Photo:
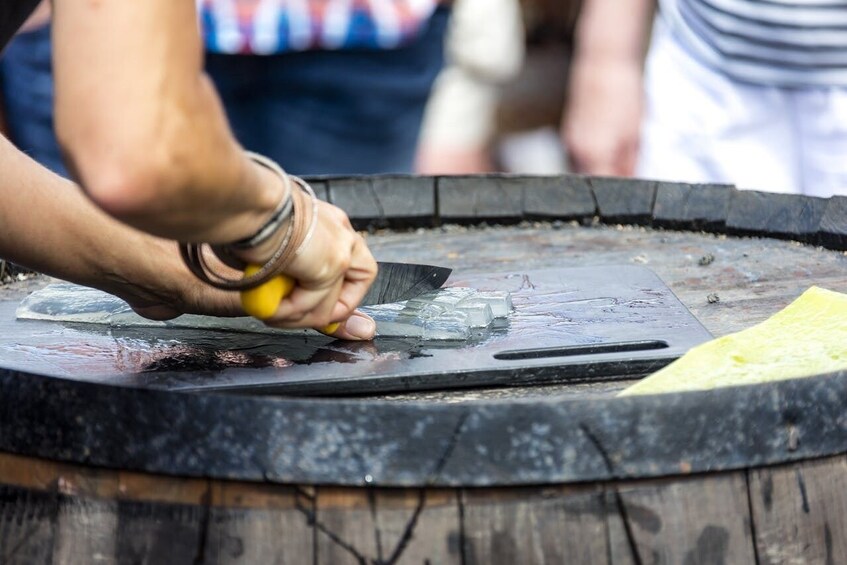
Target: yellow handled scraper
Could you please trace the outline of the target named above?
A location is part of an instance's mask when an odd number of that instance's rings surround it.
[[[426,292],[440,288],[453,270],[449,268],[428,265],[385,262],[378,262],[378,273],[373,283],[361,302],[360,306],[399,302],[408,300]],[[279,275],[255,288],[241,292],[241,303],[246,313],[259,319],[269,319],[276,311],[281,301],[290,294],[296,285],[296,281],[285,275]],[[244,273],[245,277],[257,273],[261,266],[249,264]],[[332,334],[338,327],[337,323],[321,329],[323,333]]]

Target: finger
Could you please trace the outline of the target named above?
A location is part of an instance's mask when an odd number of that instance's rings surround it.
[[[377,275],[378,267],[363,238],[358,235],[351,249],[351,266],[346,273],[344,282],[336,305],[332,315],[333,320],[341,320],[347,318],[350,314],[361,302]]]
[[[638,142],[637,141],[626,144],[622,152],[621,159],[621,168],[620,172],[622,176],[635,176],[638,158]]]
[[[613,158],[608,157],[609,153],[603,152],[586,152],[582,153],[576,153],[571,155],[571,162],[574,172],[585,174],[604,176],[609,176],[614,174],[615,170]]]
[[[370,340],[375,336],[376,326],[374,320],[365,314],[359,311],[354,311],[348,319],[340,323],[334,331],[328,334],[335,338],[349,340]]]
[[[292,292],[281,302],[275,314],[268,321],[274,324],[285,323],[288,328],[292,322],[298,327],[322,327],[336,320],[332,316],[344,283],[343,277],[338,277],[328,286],[317,288],[309,288],[302,286],[296,286]]]
[[[616,176],[617,172],[617,168],[612,160],[603,160],[596,160],[587,165],[581,172],[592,175],[601,176]]]

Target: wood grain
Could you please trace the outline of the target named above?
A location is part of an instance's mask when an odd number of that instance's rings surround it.
[[[636,563],[703,565],[755,563],[755,555],[748,504],[746,478],[743,472],[720,474],[623,484],[617,487],[624,507],[622,518],[628,525],[637,553]],[[620,540],[613,545],[620,546],[627,540]]]
[[[358,489],[319,487],[316,494],[317,562],[329,564],[360,563],[460,563],[460,520],[457,492],[449,490],[392,489]]]
[[[215,482],[212,486],[212,496],[205,555],[209,563],[224,564],[258,564],[314,563],[315,531],[309,521],[308,514],[313,511],[311,499],[292,487],[243,483]]]
[[[753,512],[757,545],[760,563],[769,565],[801,563],[831,565],[847,562],[847,463],[847,459],[840,456],[777,467],[750,470],[749,474],[751,505]]]
[[[598,564],[610,563],[603,490],[596,487],[551,487],[533,489],[515,488],[467,490],[463,491],[463,509],[465,538],[464,549],[465,563],[474,564],[503,563],[541,564],[545,563]]]
[[[49,563],[52,557],[56,515],[58,511],[58,500],[56,494],[0,484],[0,563],[7,565],[29,565],[33,563]]]

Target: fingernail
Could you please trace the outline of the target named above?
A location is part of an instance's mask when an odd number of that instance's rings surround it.
[[[369,317],[356,313],[355,313],[345,322],[345,328],[348,333],[353,336],[360,339],[372,339],[375,333],[375,322]]]

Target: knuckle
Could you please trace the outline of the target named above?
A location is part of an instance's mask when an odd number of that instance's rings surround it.
[[[336,251],[328,255],[321,266],[318,278],[322,282],[330,281],[334,280],[349,269],[350,260],[349,256],[343,254]]]
[[[285,321],[290,322],[299,322],[308,314],[309,310],[307,307],[301,304],[294,304],[292,303],[285,314]]]

